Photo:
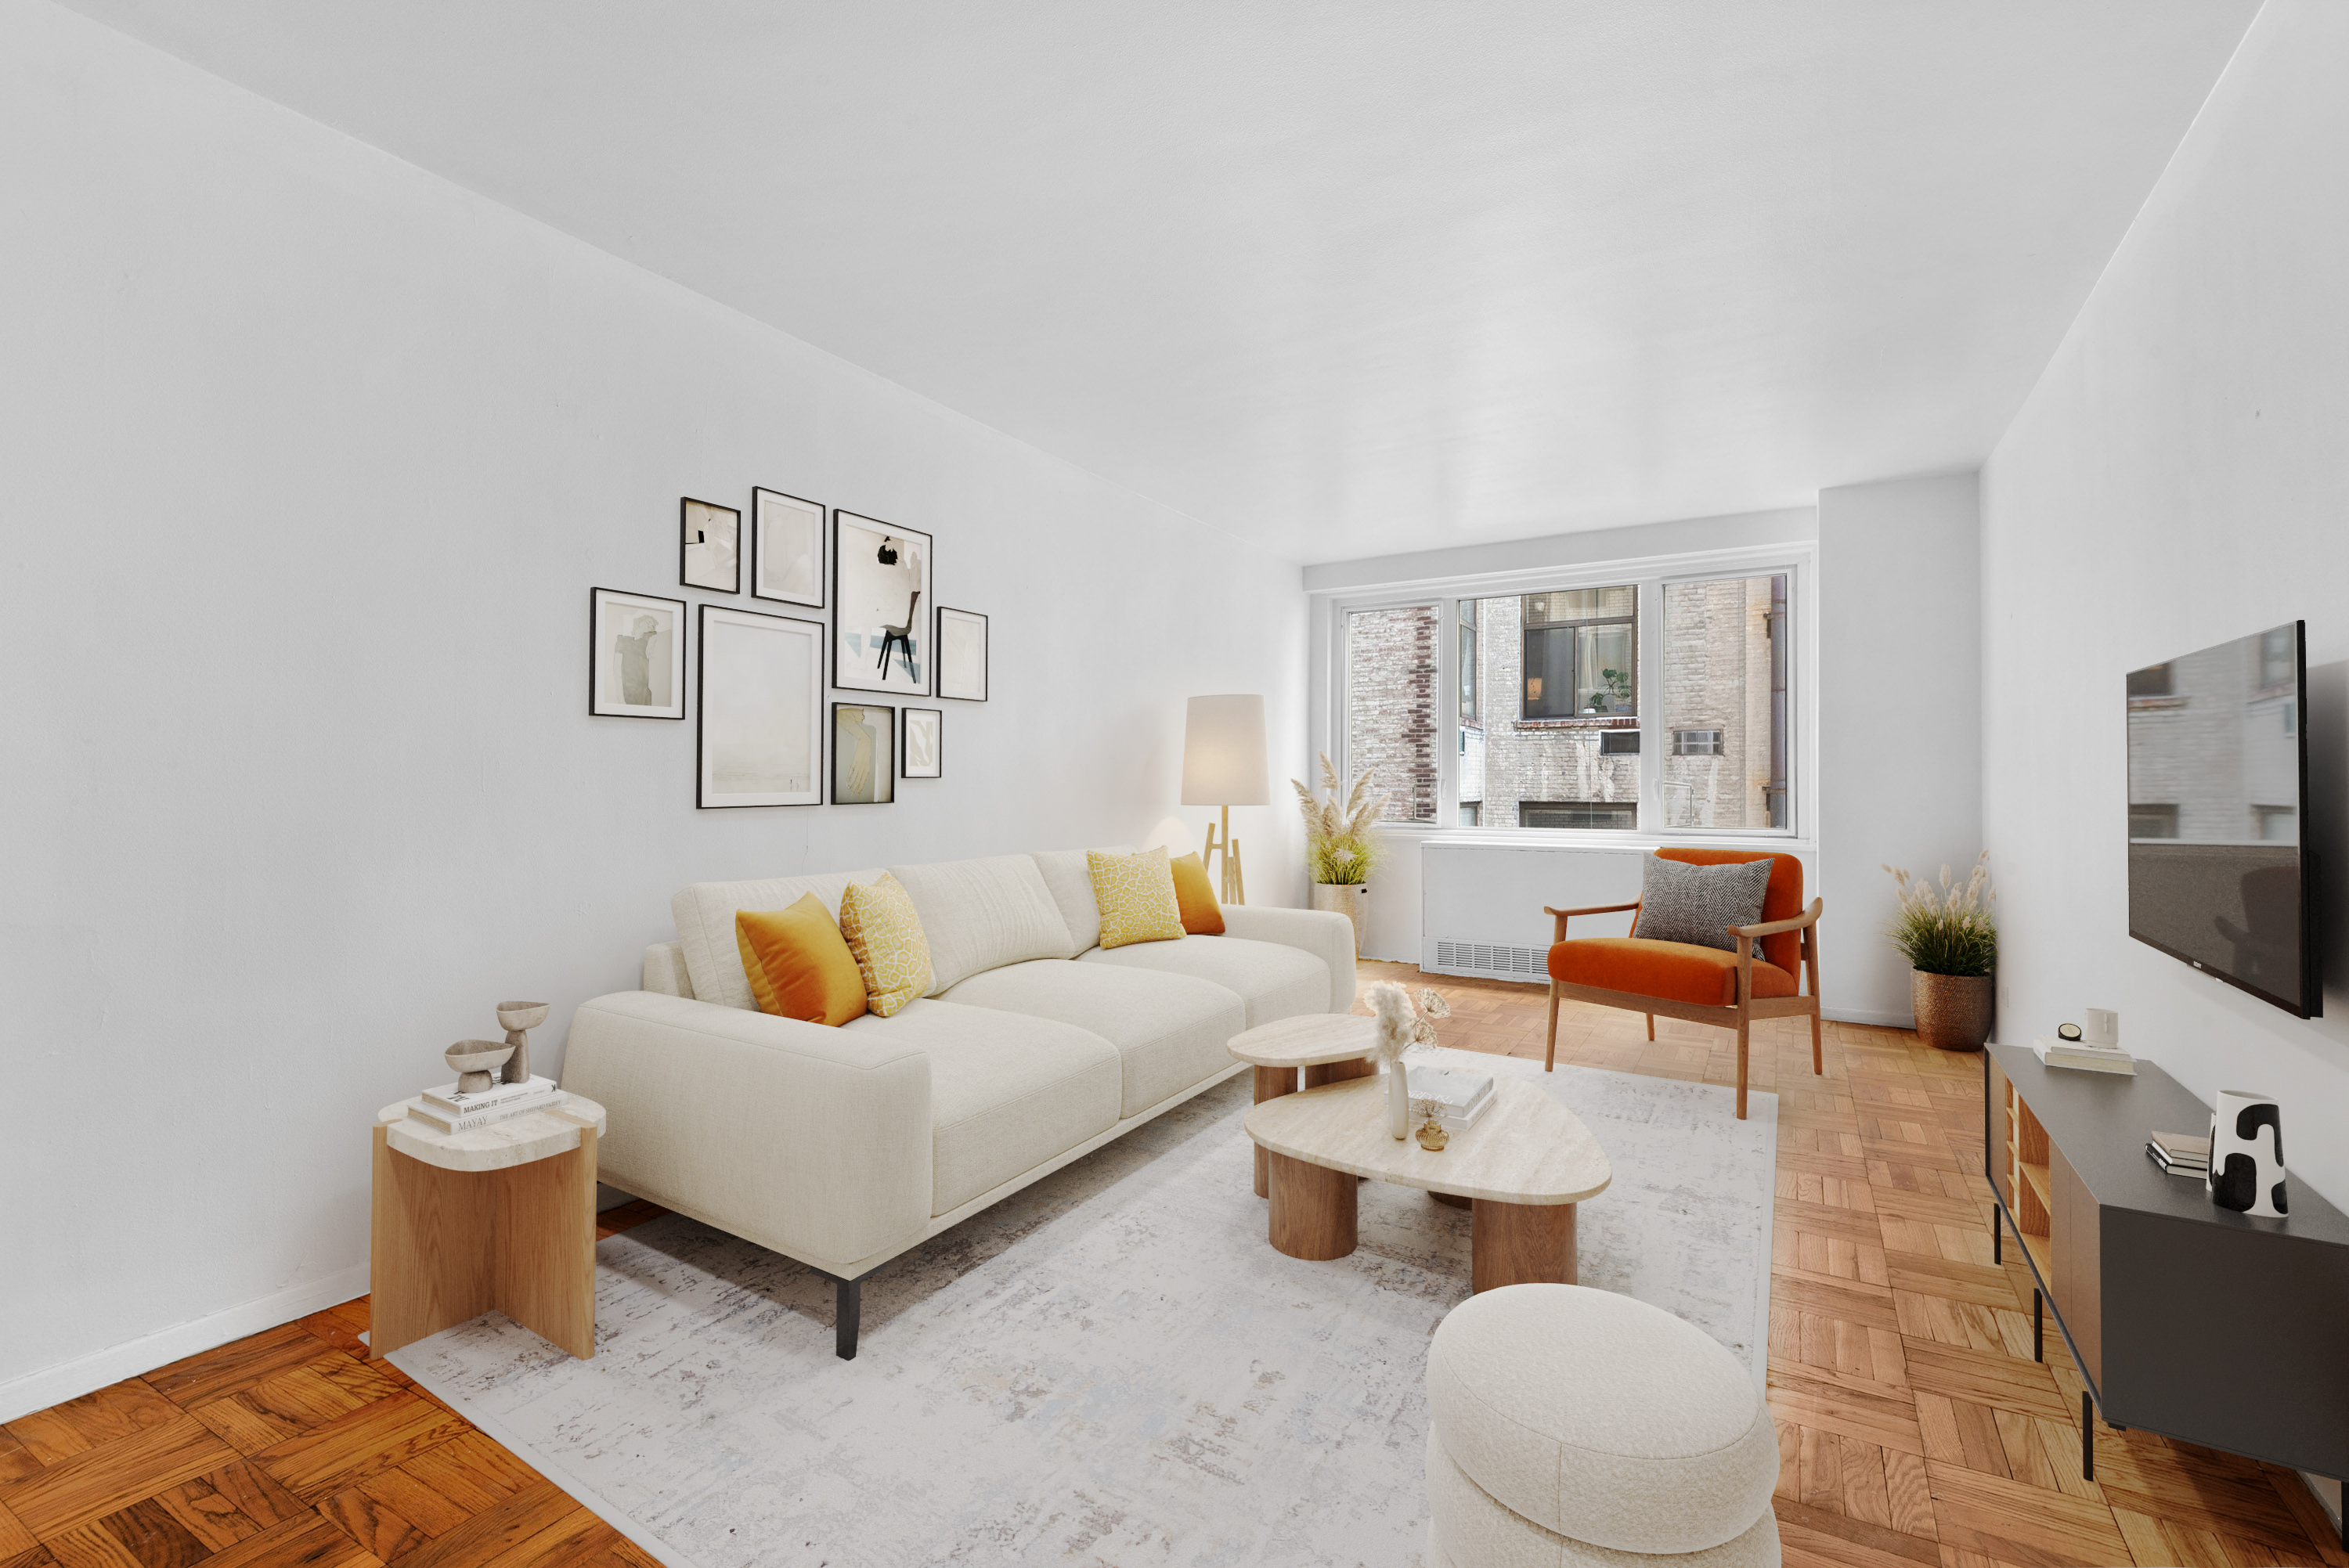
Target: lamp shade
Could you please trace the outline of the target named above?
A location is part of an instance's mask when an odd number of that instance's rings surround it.
[[[1258,695],[1216,695],[1188,698],[1181,801],[1182,805],[1262,805],[1270,803],[1263,697]]]

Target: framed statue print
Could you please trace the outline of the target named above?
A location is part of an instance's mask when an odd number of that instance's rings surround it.
[[[701,809],[821,804],[823,753],[823,650],[824,629],[821,624],[705,603],[700,606],[698,801]]]
[[[938,670],[937,696],[945,698],[983,702],[988,700],[989,665],[988,617],[979,614],[940,606],[937,612],[936,637]]]
[[[928,628],[932,564],[932,536],[835,509],[833,531],[833,686],[843,689],[925,697],[932,692],[932,655]]]
[[[595,716],[681,719],[685,717],[684,644],[685,602],[595,587],[591,592],[591,637],[590,713]]]
[[[751,524],[752,544],[751,594],[758,598],[819,608],[824,603],[823,564],[824,508],[820,504],[759,487],[752,491]]]
[[[895,709],[891,707],[837,703],[833,704],[833,804],[892,803],[894,798],[895,752]]]

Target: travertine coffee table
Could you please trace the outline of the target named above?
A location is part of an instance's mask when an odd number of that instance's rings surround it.
[[[607,1123],[604,1107],[579,1095],[566,1095],[554,1104],[478,1130],[450,1135],[406,1116],[411,1099],[382,1108],[374,1132],[369,1348],[375,1357],[494,1308],[578,1357],[594,1355],[596,1138]]]
[[[1480,1292],[1519,1283],[1576,1283],[1575,1205],[1603,1191],[1612,1179],[1608,1157],[1578,1119],[1537,1086],[1496,1077],[1495,1103],[1474,1127],[1453,1134],[1445,1150],[1432,1152],[1390,1133],[1385,1087],[1376,1077],[1331,1084],[1257,1103],[1247,1116],[1246,1130],[1269,1159],[1269,1242],[1277,1251],[1299,1259],[1325,1260],[1349,1255],[1357,1244],[1357,1177],[1365,1177],[1472,1200],[1472,1289]]]
[[[1369,1016],[1313,1014],[1282,1019],[1245,1032],[1227,1042],[1227,1047],[1237,1059],[1254,1066],[1255,1099],[1257,1104],[1298,1090],[1299,1068],[1303,1070],[1304,1088],[1376,1074],[1377,1068],[1368,1056],[1374,1043],[1376,1021]],[[1268,1195],[1267,1153],[1260,1146],[1255,1152],[1255,1193],[1261,1198]]]

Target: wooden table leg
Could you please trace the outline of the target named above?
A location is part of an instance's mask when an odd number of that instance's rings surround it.
[[[1330,1083],[1377,1076],[1377,1065],[1367,1057],[1342,1061],[1309,1066],[1303,1068],[1303,1087],[1309,1089]]]
[[[493,1292],[497,1306],[512,1319],[580,1358],[592,1358],[595,1346],[595,1222],[596,1134],[593,1127],[584,1127],[578,1149],[476,1179],[496,1181],[497,1231],[493,1251]]]
[[[1447,1206],[1461,1209],[1473,1209],[1474,1201],[1467,1197],[1460,1195],[1431,1191],[1428,1195],[1436,1202]]]
[[[1512,1284],[1526,1283],[1577,1284],[1576,1204],[1516,1204],[1479,1199],[1473,1205],[1472,1290],[1479,1293]]]
[[[1293,1068],[1269,1068],[1259,1067],[1254,1068],[1254,1100],[1257,1105],[1297,1090],[1297,1071]],[[1267,1151],[1259,1146],[1254,1151],[1254,1191],[1259,1197],[1268,1197]]]
[[[1343,1257],[1354,1251],[1358,1241],[1358,1179],[1353,1175],[1268,1150],[1268,1155],[1270,1177],[1268,1240],[1275,1250],[1293,1258],[1320,1262]]]

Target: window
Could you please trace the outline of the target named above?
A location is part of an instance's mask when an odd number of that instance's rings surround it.
[[[1787,579],[1785,573],[1665,583],[1663,590],[1664,629],[1661,684],[1665,721],[1673,738],[1661,779],[1665,829],[1784,829],[1787,824]]]
[[[1637,716],[1637,587],[1627,585],[1523,595],[1523,718],[1533,719]]]
[[[1464,827],[1475,827],[1479,825],[1481,803],[1475,802],[1463,802],[1459,808],[1459,825]]]
[[[1432,605],[1349,612],[1345,621],[1345,756],[1349,772],[1373,771],[1373,789],[1387,793],[1381,820],[1433,823],[1436,819],[1438,785],[1436,725],[1438,611]]]
[[[2152,698],[2164,698],[2172,696],[2173,686],[2171,666],[2166,663],[2130,672],[2127,678],[2127,696],[2132,701]]]
[[[1478,719],[1477,601],[1471,599],[1457,600],[1459,622],[1457,633],[1459,696],[1459,718],[1465,723]]]
[[[1604,756],[1636,756],[1640,752],[1640,733],[1637,729],[1612,729],[1600,732],[1599,755]]]
[[[1637,829],[1637,804],[1599,801],[1528,801],[1519,804],[1518,814],[1521,827],[1594,829],[1630,830]]]
[[[2298,678],[2298,662],[2294,627],[2287,626],[2267,631],[2261,634],[2260,686],[2266,692],[2290,687]]]
[[[2253,838],[2264,841],[2295,843],[2299,841],[2296,809],[2289,806],[2253,804],[2251,809],[2252,816]]]
[[[2131,841],[2151,839],[2176,839],[2178,835],[2178,806],[2174,803],[2150,804],[2131,803],[2128,810],[2128,836]]]

